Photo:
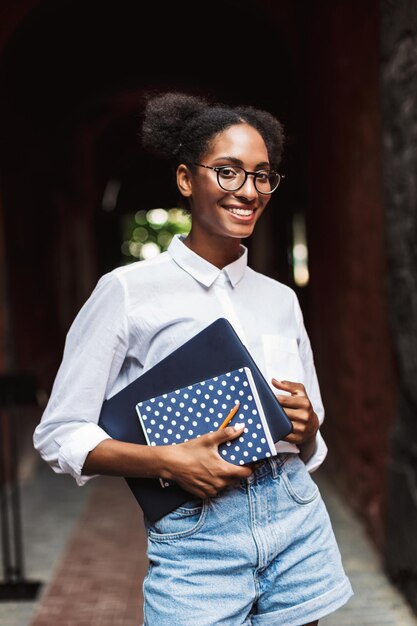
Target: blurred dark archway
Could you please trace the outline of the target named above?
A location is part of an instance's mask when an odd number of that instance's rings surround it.
[[[300,10],[284,2],[278,21],[269,10],[253,3],[231,2],[220,10],[206,9],[203,30],[192,2],[170,3],[163,7],[124,0],[120,2],[41,2],[19,23],[1,59],[0,77],[5,95],[0,123],[6,140],[0,155],[7,238],[6,257],[12,274],[9,283],[14,329],[14,358],[26,364],[43,355],[36,366],[47,387],[56,367],[67,327],[100,275],[122,262],[120,220],[126,211],[163,206],[175,206],[176,196],[167,169],[142,154],[138,140],[143,91],[172,88],[209,95],[231,103],[250,103],[271,110],[286,122],[288,141],[285,169],[298,172],[274,199],[257,239],[247,243],[254,248],[252,262],[260,269],[289,281],[288,252],[291,214],[288,208],[304,201],[299,181],[302,135],[303,80],[297,76],[296,54],[300,54],[300,41],[289,42],[300,19]],[[120,193],[114,211],[102,211],[102,199],[107,183],[114,179],[120,184]],[[30,308],[35,314],[36,337],[29,329],[26,313]],[[60,348],[46,355],[42,346],[46,336]]]
[[[179,89],[198,94],[210,94],[229,103],[248,103],[271,110],[284,122],[288,142],[283,167],[286,179],[248,244],[252,267],[293,286],[300,298],[313,346],[327,414],[323,432],[331,450],[326,465],[350,503],[364,518],[376,544],[383,550],[390,434],[396,403],[397,374],[387,311],[380,78],[380,1],[362,3],[322,0],[314,3],[303,0],[232,0],[224,5],[196,5],[191,0],[163,5],[122,0],[106,2],[7,0],[1,10],[4,18],[0,27],[0,125],[3,141],[0,150],[0,244],[2,307],[0,314],[1,368],[35,371],[42,389],[48,392],[60,360],[66,331],[100,275],[122,262],[120,225],[125,214],[135,209],[174,205],[177,197],[166,168],[142,155],[137,138],[144,92],[153,89]],[[294,283],[291,254],[295,216],[306,222],[311,282],[303,288]],[[110,181],[115,181],[119,191],[112,210],[103,210],[103,195]]]

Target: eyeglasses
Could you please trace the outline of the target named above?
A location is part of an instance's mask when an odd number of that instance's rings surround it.
[[[198,163],[194,163],[194,165],[215,171],[217,175],[217,181],[220,187],[226,191],[238,191],[245,183],[249,175],[254,176],[254,186],[259,193],[266,194],[271,194],[276,190],[284,176],[273,170],[260,170],[256,172],[250,172],[239,166],[230,165],[214,167]]]

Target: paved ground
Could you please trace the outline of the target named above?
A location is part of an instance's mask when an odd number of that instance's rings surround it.
[[[146,569],[145,539],[141,512],[122,479],[103,477],[90,482],[85,488],[78,488],[68,476],[57,476],[43,463],[35,478],[22,488],[26,574],[27,579],[43,581],[43,586],[36,602],[0,602],[0,626],[132,626],[139,626],[142,621],[141,598],[141,582]],[[403,597],[389,582],[384,574],[377,554],[364,532],[361,524],[340,499],[321,469],[315,475],[329,510],[339,542],[346,570],[351,580],[355,595],[349,603],[336,613],[320,621],[320,626],[417,626],[417,617],[413,615]],[[115,548],[114,536],[123,537]]]
[[[319,621],[321,626],[417,626],[417,616],[413,614],[404,598],[394,586],[390,584],[383,570],[379,556],[366,534],[361,523],[352,512],[341,500],[329,481],[319,470],[315,479],[319,485],[330,515],[342,555],[345,569],[350,579],[355,595],[341,610]]]

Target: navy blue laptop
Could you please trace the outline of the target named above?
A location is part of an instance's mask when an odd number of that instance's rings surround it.
[[[224,318],[219,318],[182,345],[115,395],[104,401],[100,415],[99,424],[112,438],[127,442],[147,445],[136,409],[137,403],[157,396],[242,367],[249,367],[255,382],[273,440],[277,442],[287,436],[292,430],[291,422],[277,400],[272,390],[247,349],[241,341],[230,322]],[[138,478],[127,477],[126,481],[146,517],[151,521],[156,521],[194,496],[174,484],[168,489],[164,489],[158,479]]]

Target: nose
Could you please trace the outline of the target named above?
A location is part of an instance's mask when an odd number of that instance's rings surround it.
[[[255,180],[253,175],[249,174],[248,175],[245,182],[241,188],[235,192],[235,195],[247,201],[251,201],[255,199],[258,195],[258,191],[256,189],[254,182]]]

